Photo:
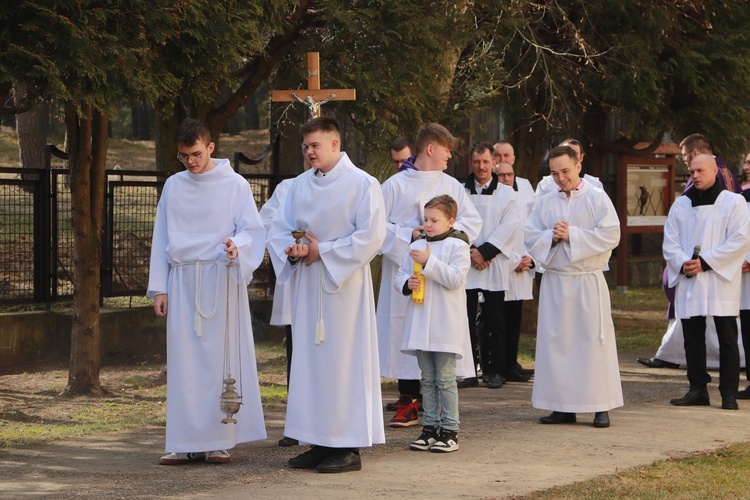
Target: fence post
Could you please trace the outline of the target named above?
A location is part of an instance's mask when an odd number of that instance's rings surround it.
[[[51,266],[52,261],[50,253],[52,248],[51,241],[51,184],[52,180],[51,169],[52,145],[46,145],[44,153],[44,165],[40,172],[38,180],[38,188],[34,192],[35,213],[34,218],[35,258],[34,281],[34,294],[36,302],[44,303],[48,311],[51,307],[51,288],[53,284],[51,278]]]

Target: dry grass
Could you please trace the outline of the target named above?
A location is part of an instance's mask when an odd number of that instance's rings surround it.
[[[117,166],[124,170],[139,170],[150,171],[155,170],[155,145],[153,141],[135,141],[124,139],[110,139],[107,157],[107,169],[113,169]],[[261,130],[248,130],[233,136],[222,134],[219,143],[222,157],[232,159],[236,151],[242,152],[247,156],[253,158],[258,157],[268,145],[269,139],[269,131]],[[15,129],[8,127],[0,127],[0,167],[19,167],[19,152]],[[270,169],[268,161],[258,165],[254,170],[259,172]],[[56,146],[62,149],[62,143],[55,143]]]

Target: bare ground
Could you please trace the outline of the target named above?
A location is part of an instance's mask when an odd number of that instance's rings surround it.
[[[635,356],[651,353],[628,353],[620,356],[625,406],[611,412],[612,428],[595,430],[591,425],[593,415],[581,414],[576,425],[542,426],[537,419],[548,412],[530,408],[531,384],[511,383],[498,390],[479,388],[463,389],[460,394],[461,416],[460,451],[446,455],[408,451],[408,443],[418,435],[420,428],[394,429],[386,427],[386,443],[363,451],[363,471],[355,473],[327,475],[287,469],[285,460],[303,450],[299,448],[279,448],[275,443],[283,434],[284,406],[265,407],[268,440],[240,445],[233,450],[234,462],[219,467],[205,464],[167,468],[156,463],[163,450],[163,427],[157,426],[122,432],[97,434],[30,447],[0,450],[0,490],[11,497],[72,498],[212,498],[220,496],[243,498],[338,498],[369,497],[392,498],[412,495],[427,488],[445,498],[509,498],[662,460],[719,448],[734,442],[750,441],[750,405],[740,401],[740,412],[720,411],[716,375],[709,389],[715,404],[711,407],[681,408],[669,406],[668,399],[683,394],[687,387],[684,370],[648,369],[635,363]],[[0,394],[33,392],[35,373],[0,376]],[[41,375],[57,380],[61,375],[52,369]],[[396,398],[394,389],[384,392],[385,402]],[[152,375],[158,378],[161,368],[156,363]],[[35,396],[42,405],[44,394]]]

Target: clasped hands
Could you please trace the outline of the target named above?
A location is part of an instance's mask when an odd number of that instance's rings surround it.
[[[553,228],[553,242],[556,243],[561,240],[565,241],[569,241],[569,224],[565,221],[558,221]]]
[[[285,249],[285,254],[293,260],[301,260],[307,266],[309,266],[316,261],[320,259],[319,246],[319,241],[306,232],[304,237],[309,241],[309,244],[303,243],[295,243]]]
[[[703,271],[701,262],[699,258],[695,258],[687,261],[683,263],[682,272],[687,276],[694,276]],[[743,271],[745,266],[743,262]]]

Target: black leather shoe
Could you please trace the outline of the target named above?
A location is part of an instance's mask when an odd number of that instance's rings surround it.
[[[539,418],[542,424],[552,424],[575,423],[576,421],[576,413],[570,413],[553,411],[550,415]]]
[[[476,387],[479,385],[478,379],[475,377],[468,377],[457,381],[457,388],[461,388]]]
[[[703,389],[690,390],[681,398],[671,399],[670,404],[677,406],[710,406],[709,394],[705,388]]]
[[[330,455],[321,463],[316,468],[317,471],[323,473],[340,473],[361,470],[361,457],[358,449],[346,448],[333,449]]]
[[[487,388],[502,388],[505,382],[504,378],[498,374],[493,373],[488,376],[487,383]]]
[[[287,447],[300,445],[297,439],[291,438],[284,436],[283,438],[279,440],[278,445],[281,447]]]
[[[679,368],[679,364],[668,362],[654,357],[650,358],[644,358],[640,357],[636,360],[641,364],[651,368],[669,368],[674,369]]]
[[[738,410],[739,408],[735,397],[727,396],[723,396],[722,399],[721,409],[734,410]]]
[[[310,469],[315,468],[327,459],[330,454],[334,451],[334,449],[322,446],[312,446],[309,450],[299,455],[288,460],[289,467],[299,469]]]
[[[520,363],[516,363],[515,369],[521,373],[524,374],[532,376],[534,375],[534,369],[529,369],[523,368],[521,364]]]
[[[531,375],[521,372],[516,369],[510,371],[503,374],[503,376],[507,381],[512,382],[527,382],[531,379]]]
[[[606,428],[610,426],[610,422],[607,410],[602,412],[596,412],[595,417],[593,422],[593,426],[597,428]]]
[[[749,386],[744,389],[740,391],[738,391],[736,395],[736,399],[738,399],[745,400],[750,399],[750,386]]]

